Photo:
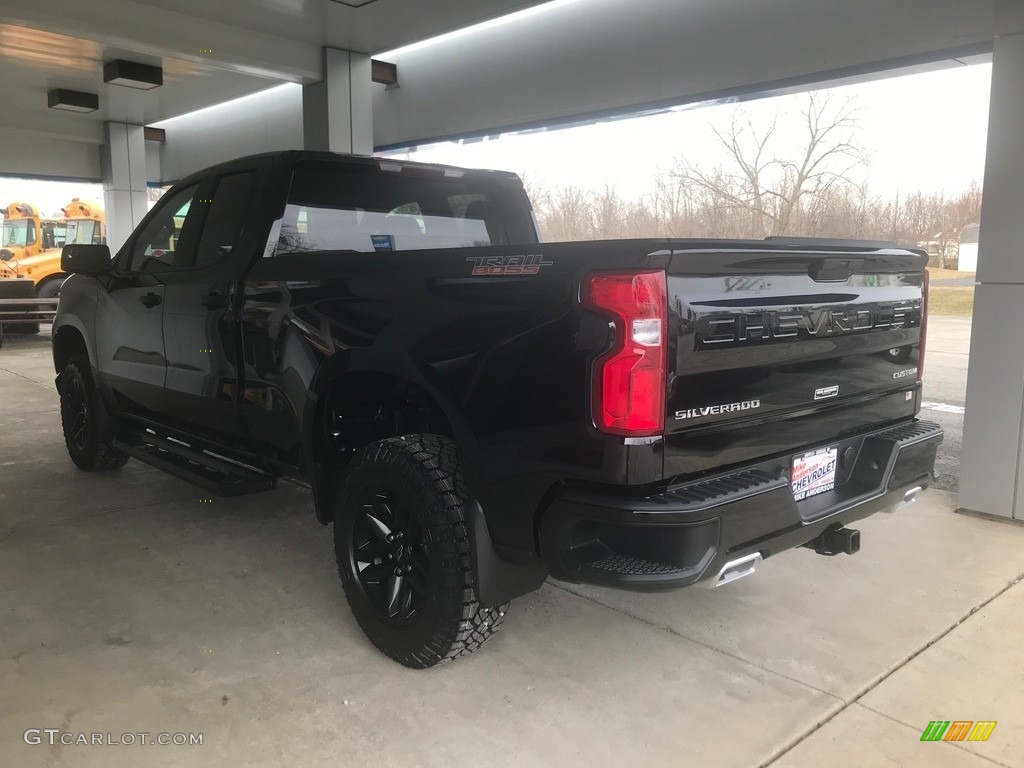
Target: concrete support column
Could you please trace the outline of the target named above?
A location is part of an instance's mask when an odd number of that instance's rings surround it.
[[[1024,153],[1021,148],[1024,126],[1024,23],[1017,1],[1004,3],[1001,17],[1007,27],[995,41],[987,152],[977,278],[979,282],[975,296],[961,464],[959,507],[1024,521],[1024,335],[1024,206]]]
[[[333,48],[323,48],[323,81],[303,87],[303,116],[304,145],[307,149],[370,155],[374,148],[373,141],[371,60],[368,56]]]
[[[107,242],[113,252],[120,248],[147,212],[147,180],[144,129],[141,125],[107,122],[105,126],[105,144],[101,149],[101,165],[103,178],[104,202],[107,232]]]

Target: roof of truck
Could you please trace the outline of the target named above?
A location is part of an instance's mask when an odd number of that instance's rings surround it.
[[[203,168],[173,183],[175,183],[223,168],[230,168],[238,164],[255,161],[268,160],[288,165],[292,165],[305,160],[312,160],[366,164],[386,165],[449,171],[461,174],[483,175],[508,180],[519,180],[518,175],[508,171],[466,168],[447,164],[428,163],[384,157],[311,150],[283,150],[244,156]]]

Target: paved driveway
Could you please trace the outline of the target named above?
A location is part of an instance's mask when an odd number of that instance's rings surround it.
[[[861,523],[863,550],[855,557],[822,558],[804,549],[769,559],[756,576],[719,590],[697,588],[661,595],[642,595],[551,583],[513,604],[502,633],[482,652],[449,666],[417,673],[390,662],[367,643],[348,612],[334,569],[329,531],[315,524],[307,492],[289,486],[267,494],[202,503],[202,492],[134,461],[116,474],[87,474],[74,470],[62,448],[46,345],[38,340],[18,340],[0,353],[0,766],[222,766],[226,765],[533,766],[877,766],[1024,766],[1024,646],[1019,642],[1024,603],[1024,527],[953,514],[953,496],[933,489],[907,511]],[[202,746],[27,745],[22,737],[28,727],[74,733],[202,733]],[[932,720],[991,719],[999,722],[988,743],[921,743],[921,731]]]

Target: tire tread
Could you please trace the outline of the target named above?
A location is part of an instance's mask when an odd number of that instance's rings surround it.
[[[470,532],[465,513],[465,500],[470,497],[461,471],[459,455],[455,443],[446,437],[428,434],[412,434],[385,439],[366,447],[352,462],[395,463],[412,460],[440,503],[424,510],[424,522],[426,529],[443,532],[437,539],[442,551],[442,589],[438,590],[444,621],[425,646],[401,658],[384,650],[406,666],[424,668],[452,661],[474,652],[491,639],[501,628],[509,603],[491,607],[481,605],[476,594],[470,544]],[[345,567],[340,550],[338,556],[339,572]]]
[[[96,439],[94,443],[94,450],[91,458],[78,455],[70,437],[70,425],[65,423],[66,416],[61,408],[61,425],[66,447],[75,464],[86,471],[109,470],[122,468],[131,457],[113,445],[111,441]],[[61,376],[67,376],[70,368],[81,377],[88,397],[93,401],[90,407],[96,409],[103,406],[97,402],[99,398],[94,384],[88,358],[82,355],[74,355],[69,360]]]

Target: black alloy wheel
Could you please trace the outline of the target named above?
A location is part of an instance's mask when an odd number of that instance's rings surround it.
[[[348,465],[335,512],[334,535],[338,570],[351,610],[364,633],[382,652],[405,666],[422,669],[463,656],[482,646],[500,628],[508,605],[482,606],[476,592],[466,511],[470,501],[453,440],[438,435],[412,434],[373,442],[357,451]]]
[[[425,600],[429,599],[429,563],[424,532],[411,508],[411,502],[400,491],[383,487],[370,487],[363,491],[356,502],[358,510],[353,520],[352,545],[349,566],[370,603],[385,621],[400,626],[411,622],[419,615]]]
[[[86,435],[86,424],[90,414],[84,384],[80,376],[74,376],[69,378],[62,401],[62,416],[64,416],[65,410],[70,422],[67,432],[67,436],[71,443],[77,451],[85,451],[87,446]]]
[[[73,462],[79,467],[87,471],[120,468],[128,461],[129,456],[113,445],[113,425],[95,388],[88,358],[82,355],[77,355],[70,358],[60,376],[59,387],[61,424],[66,447]]]

